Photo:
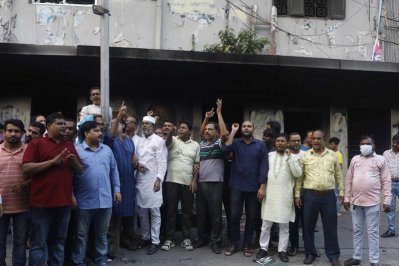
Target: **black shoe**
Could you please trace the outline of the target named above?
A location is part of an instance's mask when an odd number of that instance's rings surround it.
[[[289,260],[286,252],[282,251],[283,252],[279,252],[278,255],[281,261],[284,262],[288,262]]]
[[[194,243],[194,248],[200,248],[206,246],[208,246],[209,242],[200,240],[198,240],[198,241]]]
[[[219,245],[215,243],[213,243],[212,245],[211,243],[211,248],[214,253],[217,254],[221,254],[221,249],[220,245]]]
[[[390,237],[391,237],[395,236],[395,232],[392,231],[388,229],[386,232],[381,235],[381,237],[385,238]]]
[[[261,259],[268,256],[268,252],[267,251],[263,249],[259,249],[258,253],[256,255],[256,259]]]
[[[148,247],[146,254],[148,255],[152,255],[156,253],[159,249],[159,245],[150,244],[152,245]]]
[[[287,255],[290,256],[295,256],[298,252],[298,248],[296,247],[289,247],[291,248],[287,251]]]
[[[379,263],[370,263],[370,266],[379,266]]]
[[[361,260],[351,258],[346,260],[345,259],[344,264],[346,266],[355,265],[359,265],[361,264]]]
[[[337,260],[332,260],[331,263],[332,266],[341,266],[340,262]]]
[[[137,249],[140,249],[148,246],[152,244],[151,241],[152,240],[145,240],[141,239],[139,243],[137,245]]]
[[[314,262],[315,258],[315,256],[310,254],[306,255],[306,256],[303,262],[305,264],[312,264]]]
[[[235,245],[231,243],[229,243],[229,245],[225,248],[224,253],[224,255],[229,256],[230,256],[238,252],[239,250],[239,246],[237,245]]]

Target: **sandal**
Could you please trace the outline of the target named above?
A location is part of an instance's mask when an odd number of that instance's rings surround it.
[[[245,247],[243,251],[245,257],[251,257],[253,253],[253,250],[251,248],[247,247]]]

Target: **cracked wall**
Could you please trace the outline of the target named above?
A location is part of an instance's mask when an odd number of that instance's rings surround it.
[[[336,20],[283,16],[277,16],[277,29],[274,34],[270,26],[272,6],[271,1],[255,0],[234,0],[227,2],[223,0],[164,0],[160,1],[148,0],[113,0],[109,2],[110,15],[110,45],[116,47],[153,48],[160,47],[161,49],[202,51],[206,45],[218,42],[218,32],[228,26],[234,29],[236,33],[243,29],[254,28],[259,37],[268,37],[276,49],[271,52],[280,55],[359,60],[370,60],[375,32],[375,20],[378,10],[378,0],[371,0],[370,8],[352,1],[346,2],[346,20]],[[92,13],[91,6],[44,4],[33,4],[26,0],[0,0],[0,42],[22,43],[27,44],[72,46],[83,45],[99,45],[101,32],[100,25],[100,17]],[[262,53],[270,53],[267,46]],[[254,9],[258,16],[252,16]],[[159,2],[163,5],[158,8]]]

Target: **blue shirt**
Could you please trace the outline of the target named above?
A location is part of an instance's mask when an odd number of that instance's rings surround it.
[[[265,143],[256,139],[252,139],[252,142],[248,144],[245,143],[242,138],[235,138],[230,146],[223,146],[223,150],[228,153],[233,151],[233,159],[231,167],[230,182],[230,187],[237,190],[247,192],[257,192],[261,184],[267,183],[267,175],[269,167],[268,164],[268,152]]]
[[[83,166],[83,172],[79,175],[75,176],[74,183],[74,193],[79,209],[111,208],[113,203],[113,192],[120,192],[120,185],[118,169],[116,163],[112,150],[106,145],[100,143],[97,149],[94,151],[84,142],[76,146],[76,149],[81,159]]]

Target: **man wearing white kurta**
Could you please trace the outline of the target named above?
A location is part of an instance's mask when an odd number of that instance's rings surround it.
[[[288,258],[286,253],[289,237],[289,221],[294,222],[295,218],[294,199],[292,194],[295,183],[295,177],[300,177],[302,173],[299,161],[293,159],[287,145],[287,137],[284,133],[276,134],[274,143],[276,150],[268,154],[269,158],[269,166],[268,179],[266,191],[266,196],[263,200],[262,204],[261,215],[263,220],[260,239],[260,249],[256,257],[259,259],[267,256],[267,251],[270,239],[270,230],[274,222],[279,224],[279,240],[278,249],[280,261],[288,262]]]
[[[163,202],[162,195],[162,183],[165,175],[167,164],[167,149],[164,140],[155,134],[154,135],[155,125],[155,118],[150,116],[146,116],[143,118],[142,127],[143,137],[137,142],[136,153],[138,161],[137,165],[136,186],[137,204],[139,208],[139,215],[141,223],[141,233],[143,241],[148,241],[151,239],[152,244],[147,250],[147,255],[152,255],[158,251],[160,242],[159,236],[161,223],[160,208]],[[150,223],[149,217],[151,217],[151,221]]]

